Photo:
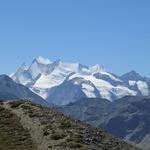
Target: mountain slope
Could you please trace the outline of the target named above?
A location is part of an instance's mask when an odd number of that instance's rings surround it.
[[[148,97],[139,97],[127,96],[125,97],[120,99],[113,102],[111,102],[105,99],[97,99],[99,98],[93,99],[83,99],[74,103],[69,104],[60,108],[57,109],[62,112],[63,112],[67,115],[80,120],[91,124],[97,127],[103,128],[104,129],[110,133],[116,136],[140,147],[146,150],[150,150],[150,140],[149,142],[150,136],[150,109],[149,111],[150,105],[150,98]]]
[[[78,119],[84,122],[90,123],[91,124],[97,127],[99,126],[100,122],[102,122],[103,118],[105,119],[105,116],[107,116],[111,110],[107,108],[113,103],[105,99],[99,98],[84,98],[79,101],[63,106],[57,108],[58,110],[64,113],[68,116],[70,116],[76,119]]]
[[[105,118],[105,121],[98,127],[102,127],[103,128],[112,134],[127,141],[129,141],[134,144],[140,147],[146,149],[144,150],[149,150],[150,148],[150,123],[150,109],[149,111],[150,105],[150,98],[142,98],[127,97],[123,100],[120,100],[120,102],[116,103],[115,108],[115,110]],[[125,101],[129,101],[128,102],[124,102],[125,99]]]
[[[67,101],[69,102],[64,104],[68,104],[71,102],[80,100],[82,98],[87,98],[85,97],[94,98],[104,98],[110,100],[110,101],[115,100],[122,97],[126,95],[133,95],[133,96],[137,94],[136,92],[130,89],[120,81],[112,81],[112,79],[110,83],[107,76],[107,80],[104,80],[104,74],[103,76],[102,74],[103,78],[98,76],[101,76],[100,75],[100,72],[96,77],[95,73],[94,75],[82,75],[78,73],[74,73],[76,74],[72,74],[59,86],[57,86],[54,90],[53,88],[53,93],[59,97],[52,97],[52,94],[50,93],[47,99],[47,100],[52,102],[57,105],[61,105],[61,103],[57,104],[58,99],[63,102],[63,101],[62,97],[66,98],[70,98],[70,101]],[[81,92],[76,92],[76,91],[73,93],[72,89],[76,88],[74,87],[78,87],[78,91],[80,91]],[[73,98],[76,96],[76,99]],[[68,89],[67,91],[65,90]],[[63,92],[63,96],[62,94]],[[114,83],[111,83],[112,82]],[[81,94],[82,93],[84,94]]]
[[[0,102],[0,149],[3,150],[17,150],[21,149],[24,150],[36,150],[37,148],[30,135],[28,129],[23,128],[22,124],[21,123],[19,118],[13,113],[7,109],[4,108],[2,102]]]
[[[11,78],[6,75],[0,75],[0,100],[19,99],[29,99],[36,103],[45,105],[49,105],[46,101],[39,96],[34,93],[31,91],[26,87],[20,84],[18,84],[11,79]]]
[[[83,150],[92,150],[90,149],[97,150],[111,150],[109,149],[118,150],[138,150],[137,148],[115,138],[110,135],[105,133],[102,131],[80,122],[69,118],[60,113],[58,113],[50,109],[42,107],[39,105],[35,105],[28,101],[10,101],[6,102],[0,102],[0,131],[2,131],[1,134],[6,136],[0,136],[0,145],[2,150],[10,150],[23,149],[44,150],[48,149],[59,150],[76,150],[74,149]],[[9,137],[6,135],[9,131]],[[12,125],[11,120],[14,120]]]

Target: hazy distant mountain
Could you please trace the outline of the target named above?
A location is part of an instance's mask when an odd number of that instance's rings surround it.
[[[102,127],[109,132],[118,137],[137,145],[138,146],[146,150],[149,150],[150,148],[150,98],[141,98],[127,97],[122,100],[119,100],[118,105],[115,101],[116,105],[116,108],[114,109],[115,111],[108,115],[105,119],[105,121],[98,127]]]
[[[105,99],[99,98],[84,98],[79,101],[72,103],[69,104],[64,106],[59,107],[58,110],[65,113],[67,115],[85,122],[92,124],[97,127],[100,125],[100,121],[101,123],[104,117],[105,120],[105,116],[106,116],[111,112],[112,106],[112,102],[109,101]],[[108,106],[110,105],[111,107]]]
[[[24,64],[11,76],[13,80],[26,86],[34,92],[50,102],[53,102],[54,104],[61,105],[67,104],[71,102],[77,101],[82,98],[88,97],[89,98],[105,98],[111,101],[118,99],[127,95],[136,96],[136,95],[141,96],[150,96],[150,79],[141,76],[134,71],[128,73],[120,77],[116,75],[109,72],[105,69],[99,65],[97,65],[90,67],[85,66],[78,63],[66,63],[60,60],[55,61],[51,61],[42,57],[33,60],[32,65],[28,66]]]
[[[145,150],[149,150],[150,148],[150,98],[148,97],[134,97],[127,96],[125,97],[120,99],[113,102],[111,102],[105,99],[83,99],[77,102],[69,104],[58,109],[63,112],[67,115],[71,116],[74,118],[79,119],[83,121],[104,129],[114,135],[140,147],[144,149]]]
[[[8,100],[12,99],[10,100],[19,99],[28,99],[36,103],[42,104],[44,105],[48,105],[48,103],[43,99],[42,98],[31,91],[26,87],[20,84],[18,84],[11,79],[11,78],[6,75],[0,75],[0,100]]]

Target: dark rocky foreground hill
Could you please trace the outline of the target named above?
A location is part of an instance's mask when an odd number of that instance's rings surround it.
[[[65,116],[61,113],[59,113],[51,109],[32,103],[28,101],[8,101],[2,102],[1,100],[0,105],[0,150],[76,150],[74,149],[81,150],[139,150],[135,147],[122,141],[117,139],[106,133],[101,130],[91,127],[90,125],[84,124],[79,121],[71,119]]]

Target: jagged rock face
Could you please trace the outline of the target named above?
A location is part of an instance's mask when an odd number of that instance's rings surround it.
[[[29,150],[48,150],[46,149],[53,150],[76,150],[74,149],[83,150],[111,150],[109,149],[118,150],[137,150],[139,149],[123,141],[119,140],[104,132],[89,125],[82,123],[79,121],[71,119],[65,116],[61,113],[59,113],[51,109],[43,107],[39,105],[36,105],[28,101],[8,101],[6,102],[0,102],[0,148],[5,150],[14,150],[18,149]]]

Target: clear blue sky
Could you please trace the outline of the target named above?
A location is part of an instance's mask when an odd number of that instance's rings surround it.
[[[6,73],[8,74],[15,71],[19,65],[23,62],[31,63],[32,59],[38,56],[42,56],[50,58],[51,60],[60,59],[69,62],[79,62],[86,65],[92,65],[98,63],[104,66],[108,70],[117,74],[122,74],[128,71],[135,70],[143,75],[150,76],[150,0],[1,0],[0,3],[0,73]]]

